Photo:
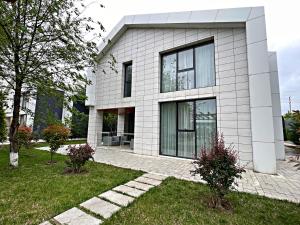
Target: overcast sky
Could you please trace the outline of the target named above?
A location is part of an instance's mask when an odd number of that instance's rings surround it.
[[[267,29],[268,44],[269,50],[277,51],[278,57],[278,64],[280,84],[282,112],[287,112],[288,108],[288,97],[291,96],[292,100],[292,109],[300,109],[300,24],[299,26],[300,18],[300,0],[212,0],[104,0],[100,1],[106,7],[102,9],[92,6],[87,11],[93,18],[102,22],[108,33],[124,15],[166,12],[199,10],[225,8],[243,7],[252,6],[265,6]]]

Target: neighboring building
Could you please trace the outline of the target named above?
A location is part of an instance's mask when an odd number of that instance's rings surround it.
[[[25,92],[24,92],[21,99],[21,107],[19,121],[20,121],[20,125],[31,126],[33,125],[34,116],[29,112],[34,112],[35,107],[36,103],[35,99],[31,98],[32,97],[27,97]],[[8,106],[5,111],[6,115],[6,124],[8,130],[12,121],[13,113],[13,107],[12,109],[13,103],[13,92],[11,92],[8,94],[7,101],[6,100]]]
[[[39,137],[41,137],[42,131],[46,126],[52,122],[57,121],[63,122],[67,118],[72,118],[72,125],[76,125],[77,130],[73,132],[75,134],[71,137],[76,137],[85,138],[87,135],[87,121],[83,120],[78,116],[72,116],[72,114],[63,104],[64,92],[58,91],[54,94],[48,95],[37,93],[37,97],[26,97],[26,92],[23,93],[21,100],[21,107],[19,120],[21,125],[32,127],[34,133]],[[8,94],[7,103],[8,106],[6,110],[6,124],[8,130],[12,121],[13,111],[13,92]],[[80,112],[88,115],[88,108],[81,102],[71,102],[69,106],[76,109]]]
[[[276,53],[268,53],[264,8],[260,7],[225,9],[125,16],[114,28],[108,36],[108,41],[101,45],[100,63],[96,69],[96,74],[88,74],[93,84],[87,88],[88,99],[85,105],[90,106],[88,138],[88,142],[94,146],[101,145],[103,141],[103,112],[118,110],[117,135],[122,135],[129,123],[134,136],[134,153],[155,156],[169,156],[191,158],[198,154],[202,146],[208,145],[216,131],[222,132],[226,143],[232,143],[239,154],[240,162],[255,171],[276,174],[276,159],[285,159],[283,141],[279,89],[276,58]],[[110,69],[110,58],[112,54],[117,61],[116,68],[118,73]]]

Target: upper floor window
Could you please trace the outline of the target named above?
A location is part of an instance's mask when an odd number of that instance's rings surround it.
[[[130,63],[125,63],[124,66],[124,97],[131,97],[132,81],[132,62],[128,62]]]
[[[162,55],[161,85],[161,92],[168,92],[175,91],[184,90],[203,87],[214,86],[215,84],[215,66],[214,49],[214,45],[213,41],[208,43],[202,44],[197,46],[182,50]]]

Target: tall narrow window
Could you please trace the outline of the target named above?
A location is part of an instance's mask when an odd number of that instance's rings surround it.
[[[163,103],[161,106],[161,130],[160,134],[161,142],[161,153],[164,155],[176,156],[176,105],[175,101],[170,103]]]
[[[212,143],[211,144],[212,138],[215,134],[216,136],[216,122],[217,118],[216,113],[216,100],[214,99],[209,99],[205,100],[202,100],[196,101],[196,117],[197,149],[198,154],[200,150],[204,147],[209,147]]]
[[[194,119],[194,103],[193,101],[190,101],[186,102],[181,102],[177,104],[178,106],[178,156],[180,157],[193,158],[195,155],[195,140]]]
[[[162,92],[167,92],[176,91],[176,62],[177,62],[176,58],[176,54],[173,54],[169,55],[163,56],[162,61],[162,84],[161,89],[162,87]]]
[[[132,62],[124,64],[124,97],[131,97],[132,81]]]
[[[214,44],[212,43],[207,45],[206,45],[195,48],[195,52],[196,68],[195,67],[196,73],[196,86],[197,88],[202,87],[206,87],[215,85],[215,76],[214,51]]]

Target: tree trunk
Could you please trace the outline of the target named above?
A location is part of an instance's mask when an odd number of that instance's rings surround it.
[[[50,164],[53,164],[53,152],[50,148],[50,153],[51,157]]]
[[[22,85],[20,81],[19,83],[17,80],[16,84],[15,93],[14,95],[13,116],[12,122],[10,126],[9,136],[10,146],[10,165],[14,167],[18,167],[18,152],[19,148],[17,138],[16,140],[16,136],[18,129],[19,125],[20,105],[22,92],[21,94]]]

